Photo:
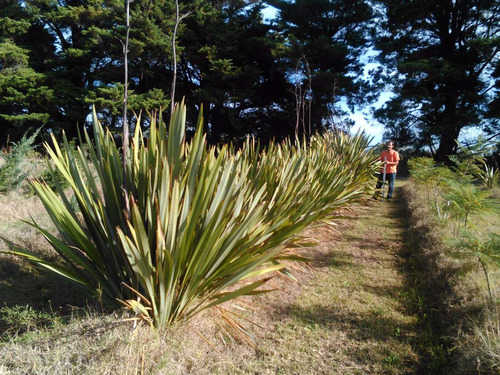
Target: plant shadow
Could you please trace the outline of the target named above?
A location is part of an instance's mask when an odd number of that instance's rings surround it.
[[[386,341],[392,338],[396,340],[407,341],[410,334],[415,328],[414,322],[403,322],[390,316],[385,316],[382,309],[371,309],[363,313],[354,314],[346,309],[339,309],[337,310],[332,307],[326,307],[322,305],[313,305],[306,308],[292,304],[288,312],[289,316],[300,321],[305,325],[319,325],[324,329],[329,330],[333,330],[339,327],[353,340],[362,341],[370,340],[379,341]]]
[[[35,309],[43,311],[64,310],[66,306],[85,306],[87,301],[83,291],[74,284],[55,275],[35,268],[27,261],[10,256],[0,256],[0,307],[29,306]]]

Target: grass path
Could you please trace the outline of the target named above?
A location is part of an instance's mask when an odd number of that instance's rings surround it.
[[[359,206],[346,226],[340,228],[341,236],[324,235],[313,263],[318,272],[289,307],[277,325],[275,331],[259,343],[258,352],[262,356],[249,361],[243,366],[244,373],[296,374],[405,374],[418,372],[419,356],[415,351],[418,322],[418,318],[410,312],[408,293],[406,289],[400,254],[403,246],[404,222],[399,211],[397,202],[372,201],[368,206]]]

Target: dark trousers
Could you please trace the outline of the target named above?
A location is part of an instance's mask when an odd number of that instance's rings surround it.
[[[396,173],[386,173],[386,181],[388,184],[388,191],[387,198],[392,198],[396,177]],[[383,173],[379,173],[379,177],[378,179],[376,188],[379,189],[382,187],[383,181]]]

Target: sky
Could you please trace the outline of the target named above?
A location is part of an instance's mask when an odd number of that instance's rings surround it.
[[[394,95],[390,92],[381,92],[377,101],[371,106],[366,106],[365,108],[357,110],[348,117],[356,122],[351,131],[355,133],[361,130],[373,138],[371,142],[372,145],[377,144],[382,142],[382,137],[384,130],[384,126],[374,118],[371,112],[374,108],[378,109]],[[369,71],[380,65],[381,64],[369,62],[369,57],[375,55],[376,51],[369,51],[366,55],[361,58],[362,63],[365,59],[366,61],[364,68],[364,77],[368,79]]]

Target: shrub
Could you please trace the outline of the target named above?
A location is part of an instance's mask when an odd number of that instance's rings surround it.
[[[34,151],[33,147],[33,143],[42,128],[38,128],[30,137],[27,137],[27,133],[23,135],[22,139],[17,143],[13,143],[9,152],[4,157],[3,155],[4,161],[0,168],[0,192],[8,192],[17,189],[27,177],[29,173],[29,168],[26,167],[26,158]]]
[[[0,319],[4,321],[9,327],[6,332],[15,335],[26,332],[29,332],[41,327],[53,325],[58,319],[52,314],[35,310],[30,306],[15,306],[13,307],[4,307],[0,308]]]
[[[184,140],[186,108],[181,104],[172,115],[168,131],[162,120],[151,119],[148,140],[143,139],[141,128],[137,124],[128,159],[124,163],[112,135],[101,127],[94,112],[94,148],[89,147],[89,159],[79,148],[76,157],[66,139],[61,149],[55,140],[46,148],[56,167],[71,187],[80,211],[78,215],[59,183],[55,185],[60,197],[42,181],[33,181],[33,188],[42,201],[59,232],[60,238],[33,223],[65,261],[60,264],[50,263],[16,247],[11,253],[23,256],[48,269],[77,283],[112,306],[117,307],[122,304],[135,311],[139,317],[159,326],[188,318],[205,309],[242,295],[262,293],[258,288],[265,284],[272,272],[284,270],[283,259],[302,260],[285,249],[297,242],[296,234],[313,221],[328,218],[334,210],[362,197],[373,185],[373,174],[377,167],[377,157],[365,150],[368,142],[364,136],[313,137],[310,148],[304,143],[294,147],[289,141],[281,145],[273,145],[259,153],[255,142],[249,140],[244,148],[236,152],[229,146],[207,149],[202,131],[202,117],[198,121],[198,130],[190,143]],[[85,132],[86,143],[91,146],[90,136]],[[98,174],[95,180],[90,161]]]
[[[489,193],[487,192],[476,189],[475,186],[469,183],[456,183],[450,181],[448,190],[445,192],[446,198],[449,203],[446,208],[451,214],[453,218],[457,219],[458,225],[463,224],[466,228],[468,219],[471,214],[483,213],[492,209],[494,202],[489,197]]]
[[[40,177],[40,179],[44,181],[50,189],[55,190],[57,190],[57,184],[59,184],[60,185],[62,189],[66,189],[69,185],[68,181],[66,180],[62,174],[58,169],[53,170],[55,169],[49,165],[42,173]]]
[[[483,162],[483,169],[478,170],[478,175],[484,186],[488,189],[493,189],[494,186],[497,186],[500,178],[500,172],[498,168],[490,167],[484,160]]]
[[[425,189],[428,204],[434,209],[439,218],[443,218],[444,214],[443,210],[447,203],[447,202],[444,198],[444,191],[446,191],[454,177],[454,175],[452,171],[446,167],[441,166],[437,166],[432,158],[424,157],[418,157],[409,160],[408,163],[412,181],[414,181],[421,187]]]
[[[488,233],[482,236],[488,238],[486,239],[481,238],[480,233],[474,232],[470,230],[463,229],[461,232],[461,238],[457,239],[454,244],[458,251],[454,254],[464,258],[473,258],[478,260],[483,270],[488,290],[490,306],[493,308],[495,303],[488,274],[488,264],[493,265],[497,268],[500,267],[500,235],[493,233]]]

